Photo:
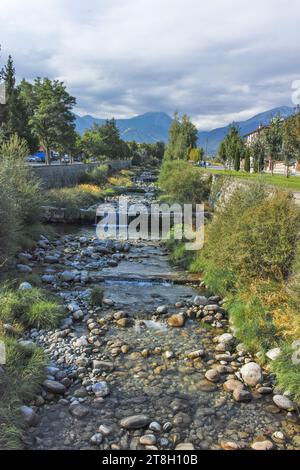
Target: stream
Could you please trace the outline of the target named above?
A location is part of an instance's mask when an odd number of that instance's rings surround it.
[[[50,244],[45,238],[31,254],[30,265],[34,273],[41,277],[44,288],[60,296],[68,312],[59,329],[49,332],[32,329],[25,340],[34,342],[44,348],[49,357],[48,376],[32,406],[33,411],[26,439],[28,449],[221,449],[245,449],[259,447],[285,449],[300,448],[297,414],[279,408],[273,403],[274,378],[262,370],[259,382],[253,387],[243,385],[240,370],[243,365],[255,361],[230,334],[226,313],[222,307],[222,300],[200,288],[198,280],[170,265],[165,247],[159,243],[142,240],[127,243],[115,240],[97,241],[95,227],[60,226],[57,240]],[[103,307],[92,306],[88,297],[93,286],[101,286],[105,289]],[[143,201],[146,195],[127,196]]]

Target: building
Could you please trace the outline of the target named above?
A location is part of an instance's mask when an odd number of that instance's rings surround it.
[[[244,135],[245,141],[246,141],[246,145],[250,147],[260,136],[263,131],[269,126],[261,124],[260,124],[258,128],[253,131],[249,133]]]

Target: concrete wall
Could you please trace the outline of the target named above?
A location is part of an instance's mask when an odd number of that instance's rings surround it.
[[[79,182],[83,174],[92,169],[100,165],[102,163],[93,163],[91,164],[77,164],[55,165],[42,165],[32,166],[33,172],[41,179],[44,189],[49,189],[74,186]],[[112,169],[118,170],[130,168],[131,164],[131,160],[118,160],[116,161],[108,161],[107,164],[111,166]]]

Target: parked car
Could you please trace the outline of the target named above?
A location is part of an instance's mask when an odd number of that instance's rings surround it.
[[[35,163],[36,161],[36,157],[32,156],[28,156],[27,158],[26,156],[26,162],[29,163]]]
[[[71,161],[69,156],[68,155],[64,155],[61,160],[61,163],[70,163],[70,161]]]

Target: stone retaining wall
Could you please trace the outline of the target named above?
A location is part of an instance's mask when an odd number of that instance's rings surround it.
[[[73,186],[77,184],[84,173],[100,165],[102,163],[94,163],[90,164],[77,164],[55,165],[40,165],[32,167],[33,172],[41,179],[44,189],[49,189]],[[114,161],[108,161],[107,163],[112,169],[118,170],[130,168],[131,164],[131,160],[118,160]]]

